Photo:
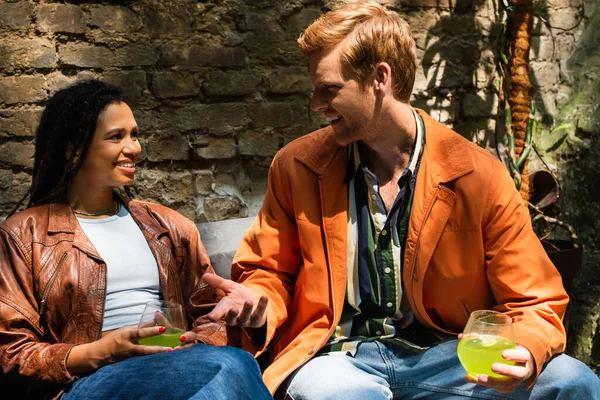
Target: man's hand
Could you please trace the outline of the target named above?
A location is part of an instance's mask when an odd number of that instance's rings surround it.
[[[511,393],[520,385],[529,378],[530,378],[534,371],[534,361],[529,351],[523,346],[517,345],[515,349],[510,349],[503,351],[502,355],[505,360],[516,362],[515,366],[499,363],[494,363],[491,368],[493,372],[505,376],[505,378],[496,378],[485,375],[479,375],[477,380],[469,375],[464,376],[466,381],[488,387],[502,393]]]
[[[206,273],[202,276],[206,283],[212,287],[220,289],[224,291],[225,295],[207,316],[213,322],[224,320],[228,325],[233,326],[238,325],[242,327],[258,328],[263,326],[266,321],[266,310],[268,302],[268,298],[264,295],[257,299],[250,289],[238,283],[224,279],[212,273]]]

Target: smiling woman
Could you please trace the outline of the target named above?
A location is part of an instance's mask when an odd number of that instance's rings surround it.
[[[223,322],[210,322],[206,316],[224,293],[205,285],[204,272],[214,272],[194,223],[173,210],[158,205],[131,199],[116,189],[133,184],[140,151],[137,123],[119,88],[96,80],[79,82],[56,93],[48,102],[37,131],[33,179],[28,207],[0,224],[0,358],[2,362],[0,385],[10,398],[41,398],[84,399],[94,392],[94,398],[117,399],[121,398],[170,399],[206,398],[265,399],[271,398],[262,381],[257,363],[247,352],[225,346],[227,339]],[[181,305],[184,314],[186,331],[180,334],[175,348],[140,344],[145,339],[169,333],[171,323],[162,315],[156,316],[154,326],[138,325],[145,303],[162,300]]]
[[[82,163],[68,190],[69,201],[75,213],[84,212],[90,214],[96,213],[100,210],[111,209],[105,207],[114,203],[112,192],[114,187],[132,185],[136,169],[135,164],[141,152],[141,147],[137,138],[138,134],[138,128],[132,112],[126,103],[122,102],[108,105],[99,116],[95,132],[86,157]]]

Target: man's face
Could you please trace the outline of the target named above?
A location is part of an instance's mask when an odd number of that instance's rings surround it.
[[[356,141],[368,139],[372,134],[375,127],[374,120],[376,97],[373,90],[373,86],[367,83],[361,87],[353,72],[341,62],[338,48],[331,50],[322,50],[313,52],[310,57],[310,78],[314,87],[311,103],[311,109],[316,112],[321,112],[330,120],[338,144],[343,146]]]

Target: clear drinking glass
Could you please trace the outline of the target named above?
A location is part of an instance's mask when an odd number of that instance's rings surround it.
[[[491,367],[495,362],[511,365],[516,363],[505,360],[501,355],[504,350],[515,348],[515,345],[512,326],[512,320],[509,316],[495,311],[487,310],[481,310],[472,312],[459,343],[457,351],[459,359],[468,374],[476,379],[478,375],[484,374],[496,378],[503,378],[504,376],[492,372]]]
[[[159,335],[145,338],[138,340],[138,344],[170,347],[173,348],[181,345],[180,336],[185,333],[185,325],[182,308],[180,304],[172,302],[158,300],[154,300],[146,303],[142,316],[138,325],[139,328],[158,326],[165,326],[167,331]]]

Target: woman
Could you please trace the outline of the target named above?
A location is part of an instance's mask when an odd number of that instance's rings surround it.
[[[0,358],[6,387],[26,389],[30,398],[59,398],[67,400],[90,398],[224,399],[271,398],[262,382],[257,363],[249,354],[232,347],[217,347],[227,344],[224,323],[209,321],[205,316],[222,296],[221,292],[205,285],[202,274],[213,270],[194,223],[172,210],[155,204],[133,200],[116,192],[117,187],[132,185],[140,150],[137,124],[119,88],[96,80],[79,83],[57,92],[48,102],[37,131],[33,177],[28,208],[10,217],[0,225]],[[136,327],[145,302],[158,299],[181,303],[190,329],[180,337],[181,344],[176,349],[138,344],[138,340],[162,334],[166,327]]]

